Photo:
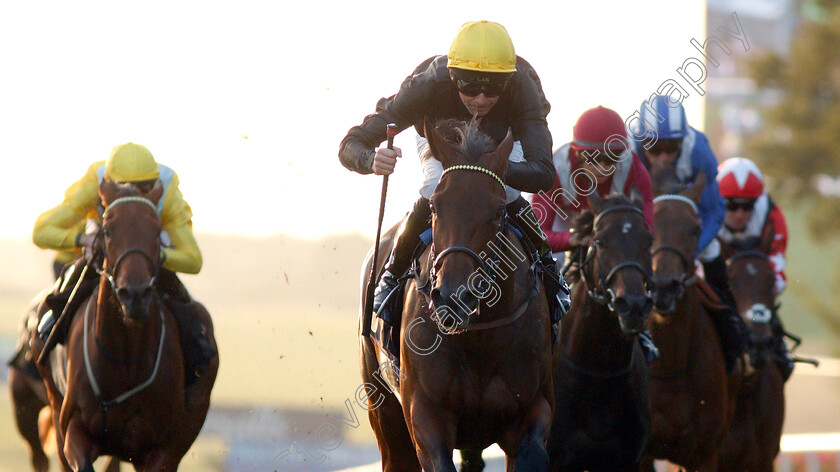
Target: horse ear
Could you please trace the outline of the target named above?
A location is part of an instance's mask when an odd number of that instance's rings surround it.
[[[487,168],[501,177],[503,177],[507,168],[509,157],[513,149],[514,141],[512,133],[509,128],[506,136],[494,152],[485,155]]]
[[[103,178],[99,185],[98,192],[103,206],[107,208],[108,205],[114,200],[119,187],[117,183],[113,182],[106,178]]]
[[[444,169],[445,169],[453,165],[452,156],[454,154],[452,145],[438,133],[435,127],[427,117],[424,117],[424,133],[429,145],[429,148],[433,157],[440,161]]]
[[[635,206],[644,211],[644,199],[640,192],[634,184],[631,188],[630,193],[631,203]]]
[[[600,214],[603,209],[604,204],[604,200],[598,193],[596,188],[592,193],[587,196],[591,209],[594,214]]]
[[[706,176],[704,171],[700,171],[695,178],[694,182],[688,190],[683,193],[684,196],[686,196],[696,203],[699,203],[702,194],[705,188],[706,184]]]
[[[158,180],[152,189],[143,196],[158,205],[160,199],[163,194],[163,186],[160,180]]]
[[[770,254],[773,242],[774,242],[774,236],[776,233],[772,220],[769,220],[770,228],[763,231],[760,241],[758,245],[758,250],[766,254]]]

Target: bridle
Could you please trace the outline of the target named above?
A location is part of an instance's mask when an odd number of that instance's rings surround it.
[[[433,287],[436,283],[437,275],[443,263],[445,257],[454,253],[464,253],[476,261],[479,267],[490,278],[492,282],[496,281],[500,261],[495,251],[492,251],[490,256],[484,259],[472,249],[463,245],[453,245],[444,249],[439,253],[435,255],[435,250],[434,241],[432,241],[430,255],[433,260],[430,271],[430,282]],[[505,185],[503,180],[493,172],[481,166],[469,165],[456,165],[445,169],[441,175],[441,179],[448,173],[452,171],[461,170],[480,172],[484,173],[492,177],[501,184],[503,193],[505,189]],[[499,227],[496,233],[495,243],[497,248],[504,247],[502,241],[503,235],[507,228],[508,222],[508,217],[506,213],[502,217]],[[483,280],[478,283],[484,283]],[[476,287],[480,289],[483,287]]]
[[[146,251],[140,248],[133,247],[126,250],[118,256],[112,267],[104,267],[98,270],[99,274],[106,277],[114,293],[117,293],[117,289],[115,277],[120,264],[125,260],[127,256],[137,253],[143,256],[150,264],[153,270],[153,275],[149,282],[148,287],[153,287],[160,267],[159,261],[154,258]],[[124,197],[118,198],[108,205],[103,214],[103,221],[109,210],[118,204],[130,202],[138,202],[143,203],[151,207],[157,216],[157,206],[150,200],[143,197],[135,196]]]
[[[599,223],[603,217],[611,213],[622,212],[629,212],[637,214],[644,218],[644,212],[635,206],[629,205],[620,205],[603,210],[594,220],[592,230],[593,240],[588,247],[580,265],[581,277],[587,288],[587,295],[599,304],[607,306],[612,313],[616,311],[615,301],[616,295],[610,286],[615,276],[622,270],[630,268],[639,271],[642,275],[646,289],[647,296],[650,297],[651,280],[647,270],[637,261],[624,261],[614,266],[604,278],[598,273],[598,284],[593,284],[588,278],[586,267],[597,258],[598,247],[594,237]]]
[[[676,298],[681,299],[684,295],[688,286],[696,282],[697,276],[694,270],[694,263],[677,248],[671,245],[663,244],[653,249],[651,253],[652,258],[661,252],[668,252],[676,255],[682,265],[683,271],[677,281],[679,288],[679,292]],[[653,199],[653,203],[655,204],[661,201],[676,201],[684,203],[690,206],[696,215],[700,214],[697,206],[694,201],[689,198],[682,195],[674,194],[664,194]]]
[[[505,235],[508,227],[515,227],[509,220],[506,212],[504,212],[497,230],[495,239],[487,243],[490,248],[490,255],[484,252],[478,253],[473,249],[463,245],[452,245],[435,254],[434,240],[431,241],[429,256],[430,261],[429,280],[424,286],[426,290],[436,285],[437,275],[441,268],[445,257],[455,253],[464,253],[477,262],[479,268],[489,280],[482,277],[477,283],[475,288],[484,294],[490,284],[495,284],[502,269],[501,251],[510,245]],[[490,329],[506,325],[515,321],[525,312],[531,300],[539,291],[539,279],[534,276],[534,285],[529,294],[511,315],[503,319],[478,324],[472,323],[465,329],[472,330]],[[448,173],[454,171],[470,171],[483,173],[491,177],[501,185],[502,192],[505,192],[506,185],[500,177],[490,170],[480,166],[472,165],[455,165],[445,169],[441,175],[441,179]],[[480,312],[481,302],[478,302],[473,316],[478,316]],[[456,331],[449,334],[457,334]],[[503,280],[507,276],[502,276]]]

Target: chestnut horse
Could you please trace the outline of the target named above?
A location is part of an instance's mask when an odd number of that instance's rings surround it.
[[[701,173],[690,188],[678,192],[673,188],[664,188],[673,182],[672,175],[654,169],[652,176],[655,197],[654,202],[654,241],[652,255],[654,291],[654,310],[649,319],[649,329],[661,355],[650,365],[650,385],[652,405],[651,431],[645,466],[652,468],[651,459],[666,459],[691,471],[718,471],[718,449],[728,431],[734,401],[725,366],[721,341],[711,316],[702,302],[702,295],[696,282],[694,258],[700,233],[700,221],[697,204],[705,184],[705,176]]]
[[[401,365],[399,385],[392,391],[381,385],[378,347],[368,337],[361,337],[361,360],[371,424],[380,445],[383,471],[455,472],[452,456],[454,448],[480,450],[496,442],[507,453],[507,471],[547,471],[549,459],[544,447],[553,413],[551,328],[547,300],[525,251],[506,221],[504,176],[513,142],[510,132],[498,147],[472,123],[458,128],[437,130],[426,120],[425,131],[432,153],[443,163],[444,171],[431,201],[433,242],[420,257],[415,278],[406,287],[400,341]],[[441,135],[460,136],[459,143],[449,143]],[[367,260],[362,274],[368,275],[371,261]]]
[[[750,472],[772,472],[774,460],[779,451],[785,413],[784,383],[782,375],[775,361],[772,343],[774,339],[772,321],[775,314],[775,275],[774,270],[766,255],[771,242],[768,236],[762,242],[764,249],[736,251],[733,247],[724,245],[724,253],[728,258],[728,270],[732,289],[738,310],[748,327],[749,335],[748,348],[755,371],[744,383],[738,393],[733,422],[720,454],[719,467],[723,470],[734,470]]]
[[[100,455],[111,455],[132,463],[137,471],[174,471],[200,431],[209,407],[210,394],[218,368],[218,355],[212,359],[203,375],[186,389],[182,354],[176,322],[170,310],[157,294],[155,280],[159,268],[161,224],[156,207],[163,191],[159,183],[146,194],[132,186],[115,184],[103,179],[98,190],[104,209],[102,231],[105,259],[98,287],[79,307],[69,327],[66,348],[52,350],[49,362],[38,366],[46,385],[53,413],[59,456],[66,470],[92,472],[92,462]],[[57,382],[61,351],[66,351],[66,389],[59,389]],[[209,313],[196,301],[197,314],[208,329],[208,337],[215,346]],[[36,359],[44,343],[35,335],[32,343]]]
[[[49,468],[49,461],[44,448],[53,433],[52,415],[45,385],[37,369],[29,347],[29,342],[37,322],[37,310],[41,302],[50,291],[46,289],[31,300],[26,309],[20,333],[20,343],[24,343],[19,349],[17,356],[9,365],[8,381],[11,392],[13,410],[17,429],[27,444],[30,454],[30,461],[34,472],[47,472]],[[106,472],[116,472],[120,471],[118,459],[111,459],[106,467]]]
[[[652,236],[643,214],[641,197],[635,191],[633,201],[622,195],[613,195],[601,200],[595,192],[588,197],[592,208],[576,220],[574,231],[583,235],[592,234],[592,244],[582,252],[576,249],[576,254],[583,254],[578,268],[579,280],[572,288],[572,307],[563,322],[561,362],[556,367],[554,380],[556,404],[548,445],[552,471],[638,470],[650,428],[650,404],[647,364],[637,337],[644,329],[653,304],[648,290],[651,267],[650,251]]]

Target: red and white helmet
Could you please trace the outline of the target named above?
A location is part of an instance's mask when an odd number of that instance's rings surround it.
[[[733,157],[723,162],[718,169],[717,181],[719,186],[719,191],[724,198],[742,198],[755,199],[762,195],[764,191],[764,179],[762,174],[758,168],[751,160],[741,157]]]

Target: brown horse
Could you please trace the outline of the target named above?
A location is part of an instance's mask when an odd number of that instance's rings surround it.
[[[28,446],[33,472],[45,472],[49,470],[49,461],[44,448],[53,433],[52,415],[45,385],[36,366],[29,347],[29,342],[37,320],[37,308],[50,290],[44,290],[30,301],[26,309],[21,328],[21,339],[18,353],[9,366],[8,382],[10,387],[16,427]],[[119,472],[119,460],[111,459],[106,467],[106,472]]]
[[[718,450],[728,430],[734,403],[725,366],[721,342],[695,277],[694,255],[696,251],[700,232],[700,222],[697,203],[705,185],[705,176],[701,173],[690,188],[679,192],[664,188],[668,175],[653,171],[654,192],[659,196],[654,199],[654,241],[652,254],[654,290],[654,310],[649,319],[649,329],[661,355],[650,365],[650,383],[652,406],[651,432],[645,467],[652,467],[652,458],[666,459],[691,471],[718,471]]]
[[[766,255],[771,241],[766,237],[762,243],[765,249],[737,251],[733,247],[724,246],[724,253],[728,258],[728,267],[730,282],[738,310],[750,330],[748,348],[755,371],[744,383],[738,393],[733,422],[720,453],[720,470],[734,470],[752,472],[772,472],[775,458],[779,451],[785,413],[784,383],[782,375],[774,359],[772,322],[774,315],[775,298],[774,294],[775,276],[774,270]]]
[[[547,300],[523,248],[507,223],[503,177],[513,142],[510,133],[498,147],[472,123],[446,133],[460,136],[458,145],[447,142],[427,120],[424,128],[433,154],[443,163],[444,171],[431,202],[433,209],[433,242],[420,258],[416,278],[407,284],[401,334],[401,366],[394,392],[382,386],[378,347],[368,338],[361,338],[361,358],[371,423],[380,447],[383,471],[454,472],[453,448],[480,450],[496,442],[506,452],[508,471],[548,471],[548,456],[544,447],[553,412],[551,329]]]
[[[97,290],[81,304],[70,325],[66,345],[66,377],[58,375],[63,366],[60,349],[53,351],[47,364],[38,366],[45,382],[53,413],[59,456],[66,470],[91,472],[94,459],[101,455],[111,455],[132,463],[138,471],[174,471],[200,431],[208,410],[210,394],[218,367],[218,355],[212,359],[203,375],[186,389],[181,347],[178,340],[178,328],[172,313],[156,291],[155,279],[159,269],[161,223],[156,209],[163,190],[160,183],[146,194],[129,185],[120,185],[104,180],[98,189],[104,210],[102,231],[105,259]],[[213,339],[209,313],[196,302],[197,314],[208,329],[208,339]],[[36,359],[44,343],[35,335],[32,344]],[[66,381],[66,388],[59,388],[62,379]]]
[[[552,471],[638,470],[640,458],[645,449],[650,427],[650,404],[647,363],[636,335],[645,330],[652,303],[648,291],[651,262],[650,252],[652,236],[643,215],[641,197],[635,192],[633,201],[622,195],[613,195],[602,200],[594,193],[588,197],[593,208],[575,222],[575,232],[584,235],[591,234],[593,243],[580,254],[585,254],[578,270],[580,277],[572,290],[572,307],[563,322],[561,362],[556,367],[554,380],[556,401],[555,414],[548,443]]]

